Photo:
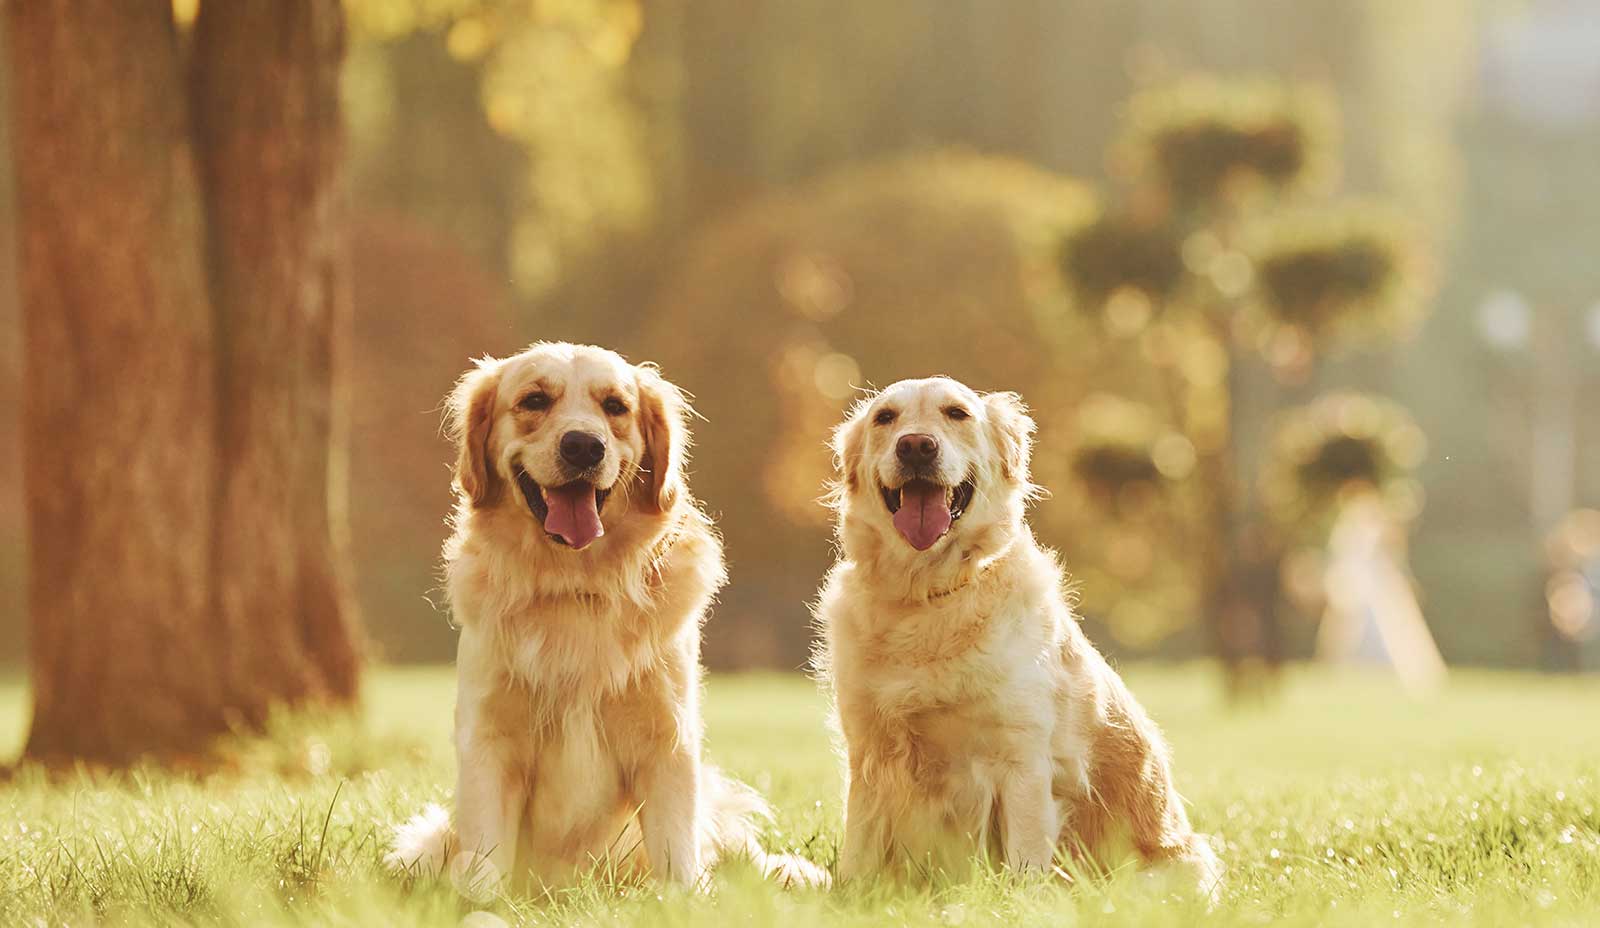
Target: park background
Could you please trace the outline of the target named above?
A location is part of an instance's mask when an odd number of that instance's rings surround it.
[[[1123,869],[1040,880],[999,870],[959,884],[784,893],[733,866],[704,895],[589,876],[558,895],[501,894],[487,906],[513,924],[788,925],[1590,924],[1600,896],[1600,674],[1600,616],[1600,262],[1600,5],[1586,0],[19,0],[0,0],[0,595],[0,924],[460,924],[469,907],[444,880],[390,871],[383,859],[393,826],[451,793],[452,633],[436,584],[453,453],[439,433],[441,399],[472,356],[510,354],[536,338],[595,341],[655,362],[697,398],[694,488],[727,537],[732,580],[706,627],[706,756],[773,800],[763,843],[835,865],[844,810],[824,691],[799,673],[810,639],[807,604],[830,557],[824,436],[861,387],[937,371],[1026,396],[1039,422],[1033,525],[1072,570],[1085,625],[1171,740],[1177,786],[1229,871],[1214,912]],[[1376,659],[1377,668],[1303,664],[1319,654]]]
[[[807,601],[831,554],[822,494],[825,432],[862,385],[943,371],[983,389],[1021,389],[1041,419],[1036,474],[1054,493],[1035,508],[1036,527],[1079,575],[1093,637],[1116,655],[1194,656],[1209,652],[1200,598],[1139,594],[1196,584],[1157,531],[1123,545],[1123,575],[1104,553],[1114,540],[1073,485],[1083,403],[1144,376],[1136,369],[1105,372],[1102,324],[1059,277],[1062,241],[1133,194],[1116,150],[1133,99],[1174,87],[1245,86],[1313,95],[1332,118],[1331,167],[1316,196],[1378,203],[1405,218],[1424,262],[1418,308],[1393,336],[1356,350],[1321,351],[1315,369],[1285,378],[1245,357],[1235,390],[1239,468],[1249,484],[1281,411],[1331,388],[1358,388],[1399,402],[1427,438],[1413,475],[1425,501],[1410,528],[1409,563],[1431,632],[1449,663],[1533,667],[1575,663],[1551,652],[1546,538],[1572,508],[1600,503],[1600,269],[1593,252],[1600,235],[1600,9],[1582,0],[1302,0],[944,0],[690,0],[499,3],[486,0],[358,0],[349,4],[349,45],[341,87],[349,139],[342,158],[354,317],[347,343],[349,506],[355,585],[371,655],[396,663],[447,660],[454,640],[436,590],[436,560],[450,498],[438,403],[471,356],[512,353],[536,338],[593,341],[654,361],[699,399],[693,486],[726,534],[733,577],[709,628],[705,653],[714,668],[800,667],[809,641]],[[0,172],[0,664],[21,665],[26,649],[24,516],[19,419],[23,357],[17,289],[16,192],[10,172]],[[1287,656],[1309,655],[1316,613],[1286,605]],[[7,109],[0,106],[0,162],[11,162]],[[1560,645],[1592,653],[1593,623]],[[180,23],[196,5],[174,4]]]

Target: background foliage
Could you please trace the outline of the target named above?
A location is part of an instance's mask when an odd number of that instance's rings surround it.
[[[1218,0],[949,0],[936,18],[911,0],[350,0],[353,43],[346,70],[357,311],[351,494],[362,598],[381,652],[402,660],[443,658],[453,638],[431,598],[450,456],[437,435],[437,403],[471,354],[511,352],[535,338],[593,339],[659,362],[698,397],[700,450],[694,482],[729,537],[734,576],[708,645],[717,664],[798,665],[808,636],[805,604],[828,557],[827,529],[815,500],[827,465],[820,439],[858,386],[940,370],[987,389],[1021,389],[1042,421],[1037,477],[1055,492],[1035,512],[1042,536],[1068,555],[1101,643],[1129,652],[1196,653],[1200,588],[1185,558],[1207,443],[1203,402],[1180,428],[1151,368],[1180,369],[1187,384],[1219,383],[1227,358],[1172,305],[1216,296],[1245,259],[1256,283],[1236,293],[1250,355],[1231,392],[1246,469],[1268,459],[1278,413],[1338,386],[1394,396],[1429,439],[1413,475],[1428,499],[1411,549],[1425,607],[1451,660],[1530,664],[1539,656],[1544,521],[1531,495],[1530,417],[1559,346],[1578,393],[1600,387],[1600,364],[1582,332],[1600,280],[1579,243],[1595,240],[1594,120],[1553,132],[1505,97],[1494,51],[1544,3]],[[9,178],[0,181],[0,660],[21,655],[21,540],[14,410],[19,383]],[[1534,349],[1502,354],[1480,336],[1477,311],[1487,293],[1511,286],[1536,306]],[[1600,422],[1576,410],[1575,504],[1600,500]],[[1294,178],[1296,209],[1259,210],[1263,183],[1218,182],[1219,164],[1249,164],[1258,179]],[[1177,202],[1210,224],[1228,216],[1226,241],[1210,243],[1163,220]],[[1302,363],[1308,342],[1375,349]],[[1079,452],[1090,445],[1108,456],[1092,467]]]

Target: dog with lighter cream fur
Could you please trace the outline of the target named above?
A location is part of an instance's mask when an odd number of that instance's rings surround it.
[[[1155,725],[1078,626],[1055,554],[1037,544],[1023,516],[1036,491],[1028,474],[1034,424],[1016,393],[980,394],[947,377],[899,382],[859,402],[833,436],[838,476],[833,498],[841,557],[826,577],[816,609],[822,642],[814,665],[831,693],[847,766],[847,812],[838,876],[960,874],[984,858],[1016,868],[1070,872],[1069,860],[1108,865],[1119,848],[1181,876],[1183,884],[1208,896],[1216,891],[1220,868],[1207,842],[1193,831],[1172,779],[1167,747]]]
[[[761,796],[701,761],[701,620],[726,577],[720,540],[684,481],[689,409],[683,394],[651,365],[635,365],[600,347],[541,343],[503,361],[485,357],[463,376],[448,401],[448,429],[459,446],[453,481],[459,500],[444,555],[449,603],[460,630],[455,738],[458,772],[453,826],[444,809],[432,807],[398,829],[389,862],[412,870],[444,871],[468,894],[481,897],[504,886],[541,888],[567,884],[587,871],[625,877],[648,875],[694,886],[721,856],[739,854],[782,882],[826,883],[828,874],[800,857],[766,853],[757,840],[757,822],[768,813]]]

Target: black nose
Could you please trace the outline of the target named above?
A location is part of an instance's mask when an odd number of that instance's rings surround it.
[[[580,431],[569,431],[562,436],[559,447],[562,458],[569,463],[580,468],[589,468],[599,463],[604,458],[606,447],[604,440],[596,435]]]
[[[938,456],[939,446],[937,439],[931,435],[911,433],[903,435],[898,439],[896,449],[897,457],[905,464],[915,466],[925,466],[933,463]]]

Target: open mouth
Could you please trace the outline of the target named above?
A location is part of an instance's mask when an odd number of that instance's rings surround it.
[[[969,477],[953,487],[918,478],[907,482],[898,488],[880,487],[880,493],[898,531],[917,551],[926,550],[939,540],[964,513],[972,501],[975,491],[973,479]]]
[[[539,484],[520,466],[515,473],[515,479],[530,512],[557,543],[580,550],[605,533],[599,515],[611,491],[582,480],[574,481],[561,486],[548,488]]]

